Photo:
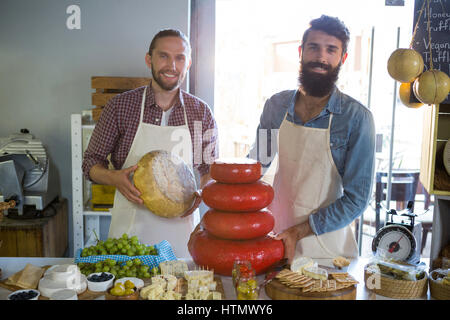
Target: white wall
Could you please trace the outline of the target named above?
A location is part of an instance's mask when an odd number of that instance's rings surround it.
[[[69,230],[70,256],[73,256],[72,233],[72,194],[70,132],[70,115],[92,108],[90,82],[91,76],[118,76],[149,77],[150,73],[144,62],[144,57],[153,36],[159,29],[170,27],[179,29],[189,35],[190,0],[80,0],[76,1],[58,0],[1,0],[0,5],[0,137],[5,137],[27,127],[38,139],[42,140],[58,170],[61,183],[61,196],[69,200]],[[81,30],[69,30],[66,26],[66,21],[70,15],[65,12],[69,5],[78,5],[81,10]]]

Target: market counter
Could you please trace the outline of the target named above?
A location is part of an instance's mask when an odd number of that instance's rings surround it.
[[[62,264],[69,264],[74,263],[74,258],[49,258],[45,257],[41,258],[3,257],[0,257],[0,267],[2,270],[1,280],[5,279],[15,273],[23,269],[26,265],[28,263],[38,266],[44,266]],[[360,283],[357,285],[356,300],[395,300],[383,296],[377,295],[366,289],[364,282],[364,268],[369,261],[369,258],[359,258],[351,261],[351,263],[346,271],[356,279]],[[223,286],[226,300],[236,300],[236,295],[232,285],[232,281],[231,277],[221,276]],[[326,266],[333,267],[331,259],[314,259],[318,264]],[[0,287],[0,300],[6,300],[11,291],[4,288]],[[263,287],[260,291],[259,299],[262,300],[271,300],[266,294]],[[195,268],[195,264],[191,260],[183,259],[188,263],[189,269]],[[432,299],[428,288],[427,296],[419,300]],[[258,283],[262,283],[264,279],[264,275],[261,275],[257,277],[258,279]],[[427,266],[429,265],[429,259],[421,259]],[[104,300],[104,296],[100,296],[95,300]]]

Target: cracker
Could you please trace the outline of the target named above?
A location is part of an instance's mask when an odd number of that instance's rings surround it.
[[[320,289],[322,286],[322,280],[314,280],[314,284],[312,286],[311,292],[316,292],[320,291]]]
[[[342,276],[335,277],[335,280],[340,283],[347,284],[351,284],[351,285],[360,283],[352,277],[352,276],[348,274],[348,275],[344,277]]]
[[[292,288],[304,288],[312,286],[314,284],[314,280],[310,279],[309,279],[305,282],[297,283],[293,285],[292,284]]]
[[[279,272],[275,277],[275,278],[280,279],[278,278],[282,278],[288,274],[292,273],[291,272],[291,271],[287,269],[284,269]]]
[[[306,287],[303,287],[302,291],[303,293],[307,292],[311,292],[313,287],[314,286],[310,286]]]
[[[336,289],[336,280],[327,280],[327,291],[335,291]]]
[[[348,276],[349,274],[346,272],[330,272],[329,275],[335,279],[338,278],[344,278]]]

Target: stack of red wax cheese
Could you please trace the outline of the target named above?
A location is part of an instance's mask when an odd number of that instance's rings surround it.
[[[205,204],[212,209],[206,212],[201,221],[202,230],[192,235],[189,248],[192,258],[197,265],[213,269],[215,273],[228,276],[232,273],[233,265],[235,260],[249,260],[257,275],[261,274],[270,266],[284,257],[284,246],[282,240],[276,240],[267,235],[273,229],[274,219],[270,211],[265,208],[272,202],[274,195],[273,188],[268,184],[260,180],[261,176],[261,163],[250,159],[217,160],[212,164],[210,169],[211,177],[215,180],[207,184],[202,191],[202,198]]]

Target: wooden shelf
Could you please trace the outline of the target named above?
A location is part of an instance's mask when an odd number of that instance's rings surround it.
[[[425,106],[422,107],[426,109],[424,116],[421,161],[420,180],[423,185],[429,194],[433,194],[437,195],[446,196],[450,195],[450,175],[447,174],[443,164],[443,151],[445,144],[450,138],[450,105],[446,104]]]

